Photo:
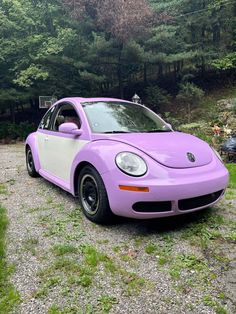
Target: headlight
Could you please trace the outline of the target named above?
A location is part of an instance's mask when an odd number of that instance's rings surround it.
[[[213,150],[216,155],[221,162],[223,162],[223,161],[220,155],[217,150],[212,147]]]
[[[147,167],[145,162],[142,158],[137,155],[133,153],[127,152],[121,152],[123,153],[119,153],[116,157],[116,163],[119,169],[127,174],[131,175],[132,176],[140,176],[144,175],[147,171]]]

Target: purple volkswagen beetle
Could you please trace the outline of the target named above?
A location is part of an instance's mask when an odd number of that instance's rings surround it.
[[[195,211],[209,206],[217,202],[223,195],[228,182],[228,173],[219,156],[207,143],[191,135],[173,131],[171,127],[156,114],[144,106],[123,100],[107,98],[67,98],[59,101],[49,109],[43,118],[36,132],[29,135],[26,141],[26,162],[29,175],[33,177],[39,175],[69,192],[73,195],[79,197],[82,209],[87,218],[96,223],[108,223],[114,215],[144,219],[177,215]]]

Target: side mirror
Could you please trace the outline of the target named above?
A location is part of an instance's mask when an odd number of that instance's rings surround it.
[[[166,124],[173,132],[173,128],[171,124],[167,123]]]
[[[79,136],[82,134],[82,130],[78,128],[78,127],[75,123],[69,122],[65,123],[62,123],[59,127],[59,132],[63,133],[76,135]]]

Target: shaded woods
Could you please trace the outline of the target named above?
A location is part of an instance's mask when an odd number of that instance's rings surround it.
[[[168,95],[175,96],[186,88],[185,84],[198,84],[191,87],[207,89],[217,78],[220,82],[226,77],[233,80],[236,63],[235,45],[236,1],[218,0],[204,0],[200,1],[182,0],[116,0],[48,0],[0,0],[0,114],[11,113],[12,121],[15,121],[14,110],[24,113],[26,108],[30,107],[37,113],[38,95],[54,95],[60,98],[64,96],[112,96],[130,99],[136,91],[155,110],[161,110],[160,106],[168,101]],[[26,112],[20,120],[30,120],[32,114]]]

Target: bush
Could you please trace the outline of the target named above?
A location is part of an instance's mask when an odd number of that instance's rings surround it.
[[[187,133],[191,134],[198,137],[212,145],[213,143],[213,134],[211,128],[207,123],[203,121],[199,121],[199,122],[190,123],[188,124],[184,124],[180,125],[179,129],[184,132]],[[218,136],[216,139],[218,140]],[[220,140],[220,137],[219,138]]]
[[[31,123],[27,122],[22,122],[19,124],[15,124],[7,122],[4,122],[0,124],[0,139],[4,139],[17,140],[15,139],[23,140],[27,137],[29,133],[33,132],[35,129],[35,125]]]
[[[169,112],[164,112],[163,117],[164,120],[172,125],[173,128],[175,129],[179,127],[181,123],[181,119],[178,119],[175,117]]]

